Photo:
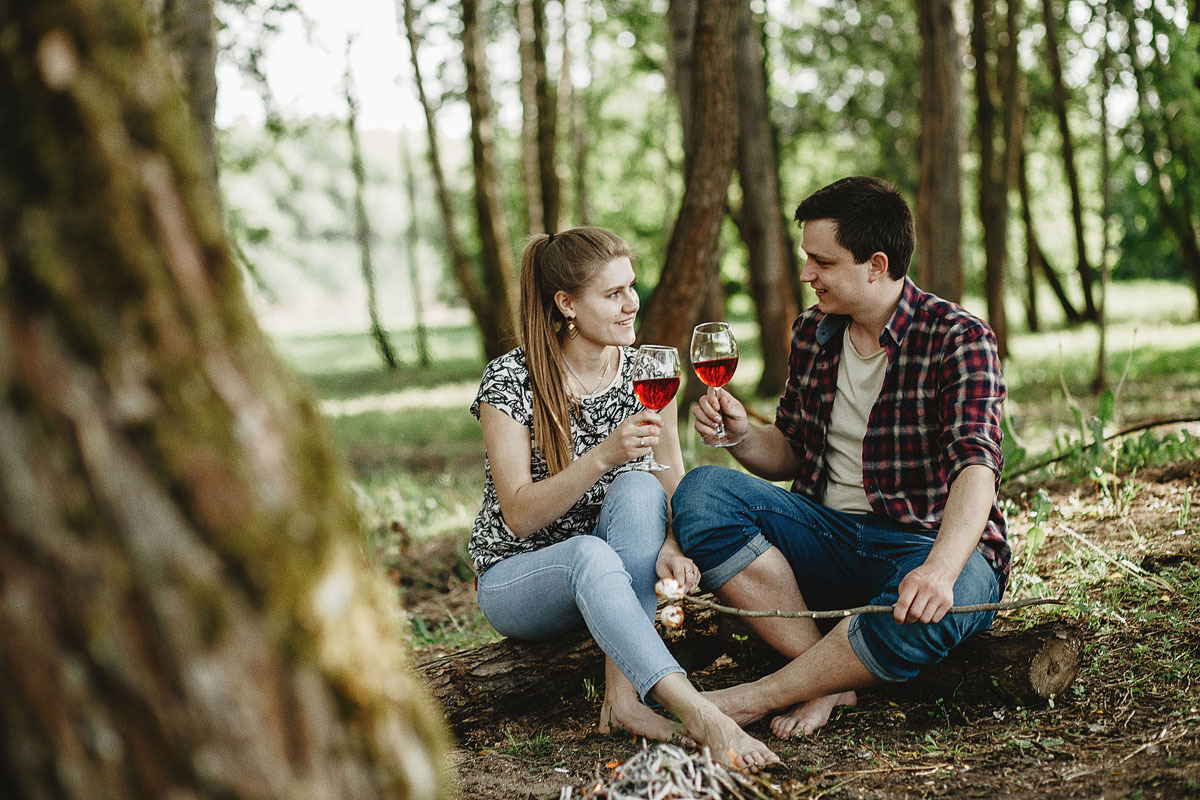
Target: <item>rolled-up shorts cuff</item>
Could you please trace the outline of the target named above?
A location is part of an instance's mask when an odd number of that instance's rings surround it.
[[[711,592],[716,590],[747,567],[756,559],[772,546],[763,533],[759,532],[749,538],[743,545],[724,561],[714,567],[707,567],[701,564],[702,574],[700,589]]]
[[[896,683],[906,682],[918,673],[915,669],[909,674],[900,675],[886,666],[881,658],[876,655],[868,641],[867,629],[863,624],[863,615],[859,614],[851,619],[847,633],[850,646],[864,667],[878,679],[885,682]]]

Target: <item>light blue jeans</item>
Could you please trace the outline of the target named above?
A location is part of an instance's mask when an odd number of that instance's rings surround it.
[[[618,475],[606,494],[593,534],[580,535],[535,551],[511,556],[491,566],[479,577],[477,599],[486,618],[499,633],[516,639],[537,640],[552,638],[583,621],[600,648],[628,679],[642,698],[667,674],[684,671],[670,654],[653,624],[657,601],[654,590],[656,558],[667,534],[667,498],[661,483],[649,473],[632,471]]]

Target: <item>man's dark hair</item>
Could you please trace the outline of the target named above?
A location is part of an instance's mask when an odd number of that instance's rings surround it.
[[[795,212],[795,221],[802,222],[827,218],[834,222],[837,243],[849,250],[858,263],[866,262],[876,251],[886,253],[889,262],[888,273],[894,279],[900,280],[907,274],[915,243],[915,232],[912,213],[896,186],[878,178],[858,176],[841,179],[816,191],[800,203]]]

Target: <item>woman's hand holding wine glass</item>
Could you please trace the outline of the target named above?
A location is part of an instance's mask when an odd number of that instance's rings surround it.
[[[671,404],[679,387],[681,376],[681,366],[677,348],[654,345],[646,345],[639,348],[633,367],[632,384],[635,397],[649,410],[658,412]],[[652,449],[641,459],[633,467],[645,471],[663,471],[671,468],[656,461]]]

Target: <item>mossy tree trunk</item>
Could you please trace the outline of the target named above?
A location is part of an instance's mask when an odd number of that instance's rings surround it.
[[[165,59],[148,39],[138,0],[21,0],[0,5],[0,60],[0,387],[0,743],[0,796],[33,798],[418,798],[445,794],[443,722],[407,666],[403,628],[383,581],[362,562],[348,482],[315,411],[277,360],[249,313],[187,108],[170,84]]]

